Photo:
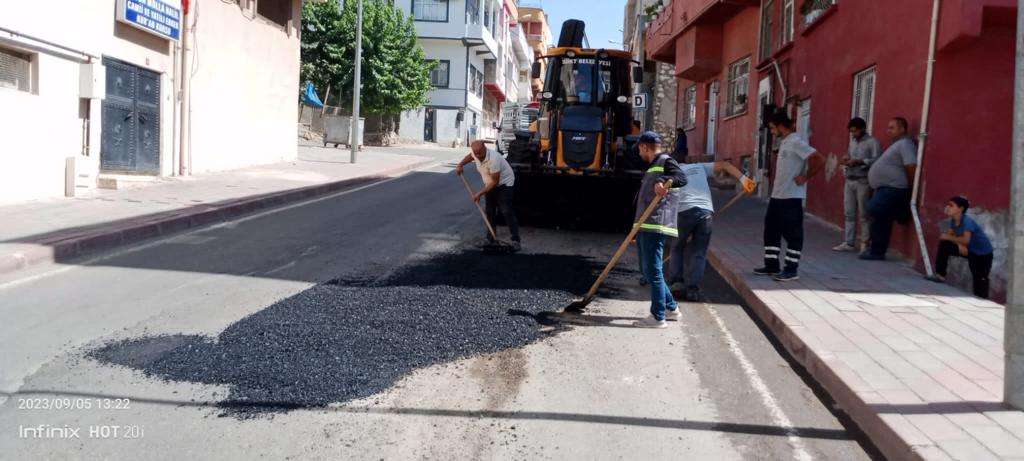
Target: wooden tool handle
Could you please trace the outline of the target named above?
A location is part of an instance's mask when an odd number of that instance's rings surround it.
[[[488,219],[485,212],[478,202],[477,203],[474,199],[474,203],[481,215],[487,227],[490,234],[494,240],[498,240],[497,239],[496,233]],[[463,182],[472,200],[474,197],[474,193],[464,174],[463,175],[459,175]]]
[[[663,198],[662,196],[658,195],[652,201],[644,211],[627,236],[586,295],[584,299],[588,299],[593,298],[603,282],[610,273],[612,269],[618,262],[628,248],[630,243],[639,231],[640,227],[651,215]],[[665,188],[670,188],[672,184],[672,180],[668,180],[665,184]]]

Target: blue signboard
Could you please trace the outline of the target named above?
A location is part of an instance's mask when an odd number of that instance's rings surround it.
[[[179,40],[182,21],[182,13],[180,5],[177,1],[172,4],[159,0],[118,0],[118,20],[132,26],[162,37],[173,40]]]

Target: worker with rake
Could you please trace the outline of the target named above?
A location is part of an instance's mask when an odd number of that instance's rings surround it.
[[[512,241],[510,251],[515,252],[521,250],[521,242],[518,223],[513,204],[515,176],[512,168],[505,158],[495,150],[488,148],[482,140],[476,140],[471,145],[471,151],[455,168],[456,173],[461,176],[465,165],[475,161],[477,165],[477,169],[483,180],[485,186],[473,195],[474,200],[478,205],[482,197],[486,197],[486,217],[485,221],[488,225],[488,232],[485,239],[491,244],[496,244],[497,238],[491,225],[495,222],[500,210],[510,232]]]

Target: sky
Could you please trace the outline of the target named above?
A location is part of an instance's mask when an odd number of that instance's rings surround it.
[[[520,0],[519,5],[525,7],[542,7],[548,15],[554,42],[557,42],[562,23],[568,19],[580,19],[586,23],[586,35],[591,47],[600,48],[621,49],[623,18],[626,0]],[[611,39],[616,43],[608,43]]]

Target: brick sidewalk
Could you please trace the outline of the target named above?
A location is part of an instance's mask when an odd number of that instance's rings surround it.
[[[835,253],[829,248],[841,239],[840,233],[807,219],[800,281],[781,283],[751,274],[751,270],[762,265],[762,226],[766,203],[749,197],[715,219],[710,262],[744,298],[786,347],[890,459],[963,460],[1024,459],[1024,412],[1010,410],[1002,404],[1004,363],[1004,306],[976,298],[951,286],[929,282],[903,262],[862,262],[853,253]],[[728,194],[716,195],[718,205],[729,199]]]
[[[88,253],[208,224],[258,210],[326,194],[462,156],[464,152],[450,149],[402,148],[367,148],[360,156],[357,164],[350,164],[348,150],[300,146],[299,160],[217,173],[161,179],[153,183],[123,190],[94,190],[76,198],[43,200],[17,204],[0,205],[0,212],[6,222],[0,228],[0,275],[15,272],[37,264],[59,262]]]

